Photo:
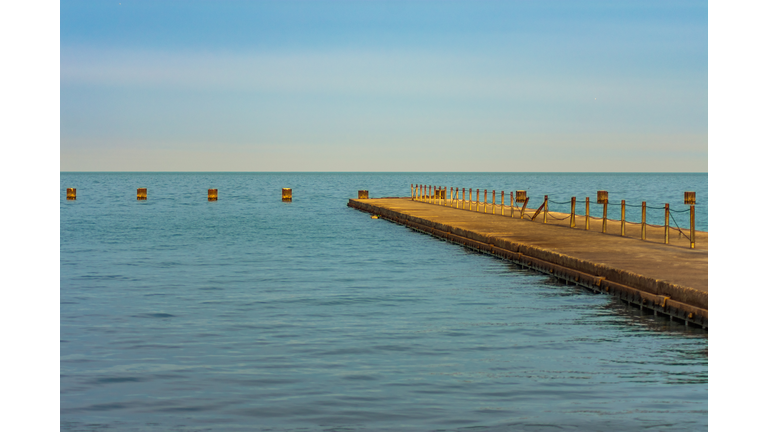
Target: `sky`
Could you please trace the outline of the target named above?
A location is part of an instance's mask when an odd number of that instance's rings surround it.
[[[271,2],[123,1],[60,1],[60,171],[289,171],[708,172],[708,10],[706,1],[516,1],[333,1]]]

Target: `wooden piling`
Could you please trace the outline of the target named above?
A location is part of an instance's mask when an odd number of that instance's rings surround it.
[[[641,221],[642,219],[641,226],[641,240],[646,240],[646,203],[644,200],[642,203],[642,207],[641,214],[642,212]]]
[[[603,190],[599,190],[598,192],[597,190],[597,203],[599,204],[603,204],[608,202],[608,192]]]
[[[665,234],[664,239],[664,243],[667,244],[669,243],[669,205],[667,202],[665,205],[665,228],[664,232]]]
[[[621,236],[625,236],[625,211],[626,207],[625,200],[621,200]]]
[[[585,200],[586,203],[585,208],[585,230],[589,231],[590,221],[590,204],[589,197],[586,197]]]
[[[66,199],[69,200],[76,200],[76,188],[67,188],[66,191]]]
[[[358,193],[358,199],[369,199],[369,195],[368,190],[359,190]]]
[[[217,201],[218,197],[218,190],[216,189],[208,189],[208,201]]]
[[[137,191],[137,200],[147,200],[147,188],[138,188]]]
[[[572,196],[571,203],[570,223],[570,228],[575,228],[576,223],[575,222],[575,212],[576,198]]]
[[[290,188],[282,188],[282,201],[285,202],[292,202],[292,189]]]

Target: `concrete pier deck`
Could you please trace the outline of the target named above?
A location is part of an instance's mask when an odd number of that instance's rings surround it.
[[[626,236],[620,236],[620,221],[609,221],[607,233],[601,233],[602,220],[592,217],[589,231],[584,229],[585,221],[583,216],[577,216],[575,229],[569,227],[568,214],[550,212],[547,224],[542,223],[543,218],[540,214],[535,221],[520,218],[520,209],[511,217],[509,206],[505,207],[505,215],[501,216],[498,205],[494,216],[489,205],[485,214],[480,202],[480,212],[475,211],[474,202],[471,211],[416,201],[406,198],[382,198],[378,199],[350,199],[349,206],[480,251],[493,254],[556,277],[569,283],[581,285],[592,290],[615,295],[625,301],[684,322],[708,328],[708,233],[696,231],[696,248],[691,250],[689,240],[677,231],[670,231],[670,244],[663,244],[663,228],[648,226],[646,240],[640,240],[640,225],[626,224]],[[532,216],[536,209],[527,209],[526,215]]]

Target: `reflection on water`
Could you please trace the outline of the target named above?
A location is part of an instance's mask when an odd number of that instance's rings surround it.
[[[559,283],[551,278],[363,214],[344,206],[362,188],[375,196],[403,194],[415,180],[404,174],[61,174],[61,430],[549,430],[701,430],[707,428],[707,333],[624,305],[613,298]],[[136,184],[147,185],[150,199],[138,204],[133,195]],[[284,204],[279,196],[281,187],[293,187],[293,202]],[[65,187],[78,187],[78,200],[65,201]],[[207,202],[208,188],[219,188],[218,202]]]

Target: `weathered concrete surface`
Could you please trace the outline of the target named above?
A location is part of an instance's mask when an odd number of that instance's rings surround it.
[[[601,233],[601,220],[592,218],[589,231],[584,231],[584,217],[577,217],[577,228],[569,228],[567,214],[551,212],[548,224],[544,225],[540,214],[535,222],[520,219],[518,209],[515,217],[509,217],[509,206],[505,210],[505,216],[489,214],[484,213],[413,201],[408,198],[380,198],[382,199],[350,200],[351,207],[384,216],[459,242],[471,242],[501,249],[512,255],[554,264],[548,271],[553,273],[556,269],[570,269],[581,273],[583,277],[592,276],[602,279],[606,292],[611,287],[629,287],[662,299],[653,302],[664,305],[668,299],[675,304],[681,303],[685,310],[703,314],[706,323],[708,300],[708,233],[696,231],[696,248],[691,250],[689,241],[677,232],[670,232],[670,245],[663,244],[663,228],[648,227],[647,241],[639,240],[639,225],[626,224],[628,237],[620,237],[620,221],[609,221],[608,234]],[[527,210],[526,214],[532,215],[536,208]]]

